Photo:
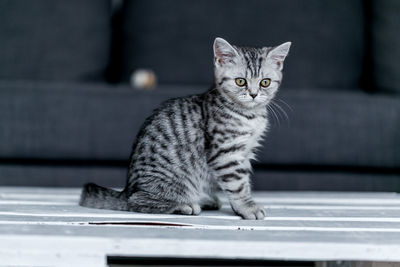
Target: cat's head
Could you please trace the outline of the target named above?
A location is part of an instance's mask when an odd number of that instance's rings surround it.
[[[248,47],[238,47],[231,45],[225,40],[221,38],[216,38],[214,42],[214,63],[215,81],[218,89],[221,93],[235,102],[245,107],[249,108],[258,106],[267,105],[274,96],[282,80],[282,76],[283,62],[289,51],[291,43],[287,42],[275,47],[250,48]]]

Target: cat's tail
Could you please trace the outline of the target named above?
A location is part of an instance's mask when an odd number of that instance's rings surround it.
[[[103,209],[120,210],[128,210],[128,204],[125,195],[121,192],[111,189],[99,186],[93,183],[89,183],[84,185],[81,195],[79,205],[86,207],[93,208]]]

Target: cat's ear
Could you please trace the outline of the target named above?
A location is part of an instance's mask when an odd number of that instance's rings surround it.
[[[238,56],[236,49],[232,46],[225,40],[221,38],[217,37],[214,42],[213,49],[214,47],[214,64],[220,66],[232,62],[234,62],[234,58]]]
[[[288,54],[291,44],[291,42],[287,42],[275,47],[267,53],[267,58],[278,70],[282,70],[283,68],[283,62]]]

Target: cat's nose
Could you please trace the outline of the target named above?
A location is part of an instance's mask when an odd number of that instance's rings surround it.
[[[259,94],[255,93],[251,93],[249,94],[254,100],[255,98],[255,97]]]

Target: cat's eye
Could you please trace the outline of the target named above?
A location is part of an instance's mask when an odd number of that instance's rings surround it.
[[[262,80],[261,79],[260,86],[264,87],[268,87],[270,85],[271,81],[271,80],[267,78]]]
[[[246,80],[243,78],[236,78],[235,81],[237,85],[241,87],[246,85]]]

